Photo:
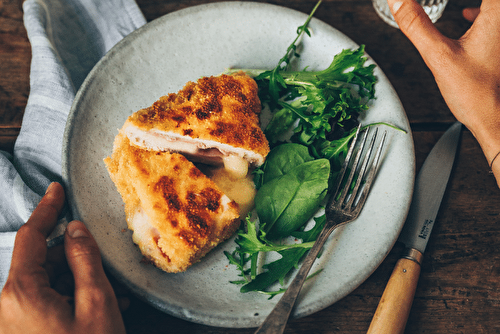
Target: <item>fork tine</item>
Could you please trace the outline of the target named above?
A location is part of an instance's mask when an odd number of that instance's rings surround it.
[[[375,132],[371,139],[368,149],[363,159],[364,159],[360,168],[358,174],[355,185],[351,193],[351,195],[348,201],[345,205],[346,209],[350,210],[354,202],[357,197],[358,190],[361,184],[368,166],[378,133],[378,129],[375,129]]]
[[[364,186],[356,207],[354,211],[355,214],[359,213],[363,207],[365,203],[373,181],[377,172],[379,166],[379,162],[381,155],[382,150],[385,143],[386,136],[387,132],[385,130],[378,147],[371,165],[370,165],[368,174],[365,180],[365,184]]]
[[[361,127],[360,123],[357,128],[356,133],[352,141],[347,154],[343,163],[340,170],[336,180],[333,186],[334,191],[332,192],[333,196],[333,198],[336,198],[346,171],[347,171],[351,158],[352,155],[357,142]]]
[[[346,182],[342,191],[341,190],[341,195],[337,202],[341,205],[345,200],[347,196],[350,192],[349,193],[349,188],[350,188],[358,167],[368,135],[370,129],[368,128],[365,132],[357,152],[353,163],[352,164],[351,169]]]

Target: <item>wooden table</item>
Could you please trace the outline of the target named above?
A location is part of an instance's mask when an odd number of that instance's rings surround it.
[[[500,193],[480,148],[469,131],[465,129],[454,170],[425,255],[420,280],[405,333],[500,333],[500,234],[499,213]],[[444,102],[430,73],[414,48],[400,32],[381,21],[374,11],[370,0],[325,0],[315,16],[338,29],[358,43],[366,45],[366,50],[386,74],[398,93],[411,123],[416,150],[417,170],[432,147],[441,135],[455,120]],[[0,0],[0,149],[11,150],[20,128],[29,90],[30,47],[23,24],[21,0]],[[290,321],[286,333],[365,333],[402,247],[397,243],[381,266],[360,286],[348,296],[331,306],[310,316]],[[215,328],[188,322],[166,315],[132,296],[130,308],[123,315],[129,333],[216,333],[220,334],[239,333],[253,333],[253,329],[237,329]],[[460,16],[462,7],[478,5],[478,0],[452,0],[436,25],[446,36],[459,38],[471,25]],[[211,1],[193,0],[187,1],[137,0],[148,21],[176,10]],[[274,0],[269,2],[309,13],[317,0]]]

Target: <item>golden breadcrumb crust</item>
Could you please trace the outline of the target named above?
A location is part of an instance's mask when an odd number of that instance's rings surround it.
[[[197,83],[189,82],[177,94],[173,93],[162,97],[149,107],[138,111],[129,117],[125,126],[130,123],[144,131],[155,129],[204,140],[211,140],[252,151],[265,157],[269,152],[269,144],[260,127],[258,116],[261,110],[261,105],[258,96],[258,87],[254,79],[241,72],[231,75],[223,75],[200,78]]]
[[[142,229],[134,232],[133,240],[140,248],[144,256],[158,267],[168,272],[181,272],[197,261],[218,244],[233,235],[240,223],[237,204],[226,197],[211,180],[182,155],[174,153],[150,151],[133,146],[125,135],[120,133],[116,136],[112,156],[105,159],[109,173],[124,201],[127,222],[130,230]],[[139,210],[146,214],[150,225],[144,230],[144,226],[133,220]]]

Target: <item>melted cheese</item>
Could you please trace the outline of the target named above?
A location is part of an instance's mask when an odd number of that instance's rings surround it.
[[[250,172],[241,178],[236,178],[232,177],[232,173],[225,168],[218,168],[216,169],[212,169],[209,174],[210,179],[219,187],[224,194],[239,205],[240,211],[240,218],[243,220],[254,207],[254,200],[256,193],[256,189],[253,180],[253,176]]]
[[[248,172],[248,161],[236,155],[230,155],[223,157],[223,162],[225,170],[235,179],[241,179],[246,177]]]

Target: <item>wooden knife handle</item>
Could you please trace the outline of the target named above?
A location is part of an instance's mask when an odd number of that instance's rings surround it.
[[[414,259],[402,258],[398,260],[385,289],[368,330],[367,334],[396,334],[403,333],[404,331],[414,297],[421,269],[420,265],[422,256],[420,252],[412,250],[419,253],[418,259]]]

